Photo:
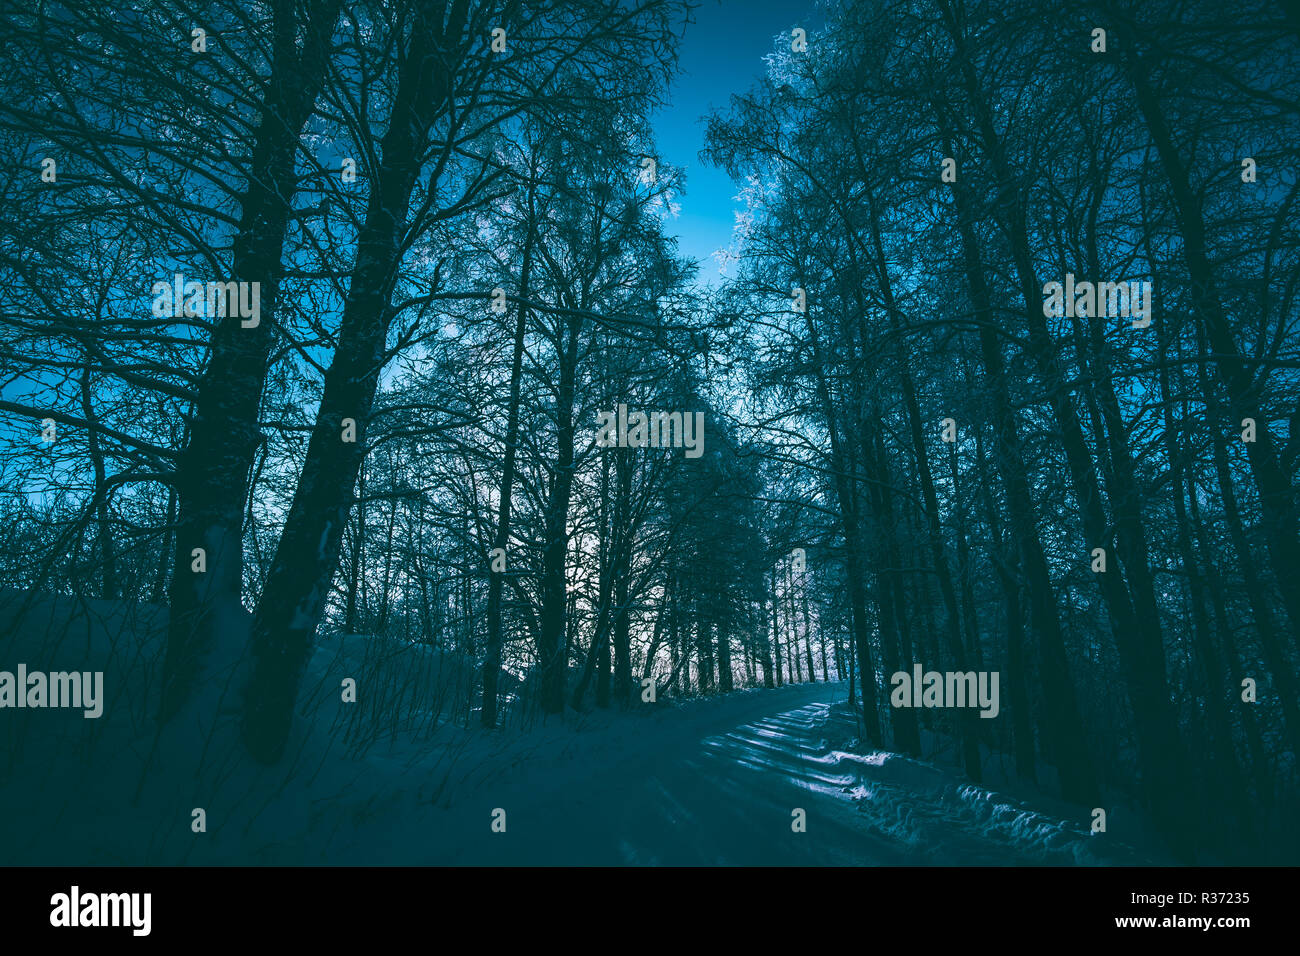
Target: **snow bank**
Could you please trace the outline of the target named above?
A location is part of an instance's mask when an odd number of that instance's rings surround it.
[[[155,720],[166,619],[164,607],[10,592],[0,594],[0,670],[25,662],[30,669],[104,671],[104,716],[89,720],[75,710],[6,710],[0,714],[0,864],[346,862],[348,845],[367,841],[366,821],[429,806],[452,786],[460,758],[500,746],[489,734],[482,741],[450,720],[468,721],[468,691],[473,679],[473,661],[429,648],[361,634],[321,638],[309,662],[285,759],[274,768],[261,767],[247,758],[238,738],[239,690],[248,631],[247,614],[222,626],[227,639],[210,657],[203,682],[183,711],[160,732]],[[357,702],[345,704],[341,690],[344,676],[357,681]],[[195,810],[202,810],[205,829],[199,833]]]
[[[879,750],[863,754],[831,748],[821,760],[831,769],[853,779],[848,789],[868,825],[936,862],[984,865],[1138,865],[1152,862],[1145,853],[1104,833],[1091,833],[1091,808],[1071,806],[1037,792],[1021,799],[970,783],[956,770],[896,753]],[[844,735],[854,730],[854,721],[847,708],[839,707],[825,718]]]

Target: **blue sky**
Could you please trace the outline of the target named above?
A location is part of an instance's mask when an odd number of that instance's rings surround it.
[[[680,49],[680,73],[670,93],[670,106],[655,116],[654,127],[660,152],[667,162],[686,169],[686,193],[678,197],[680,215],[668,221],[668,231],[678,236],[680,252],[700,261],[699,281],[710,286],[719,280],[718,266],[711,253],[730,244],[738,204],[733,199],[738,189],[724,172],[700,162],[697,154],[704,145],[705,117],[711,108],[725,109],[732,94],[747,91],[765,71],[764,57],[773,50],[773,37],[779,33],[788,38],[791,28],[800,25],[812,33],[823,21],[812,0],[701,0],[685,30]]]

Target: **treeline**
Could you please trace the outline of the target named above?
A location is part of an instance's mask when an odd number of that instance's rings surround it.
[[[1295,479],[1300,440],[1297,404],[1300,52],[1293,9],[1253,3],[1227,11],[1211,3],[1082,4],[867,0],[835,4],[823,33],[783,43],[765,83],[710,119],[710,156],[749,188],[750,223],[725,311],[751,365],[770,452],[820,477],[804,495],[811,568],[846,582],[842,600],[863,672],[864,733],[873,744],[919,751],[917,711],[889,707],[887,677],[897,670],[999,670],[1005,695],[1002,720],[980,722],[968,708],[954,724],[968,774],[979,781],[981,744],[1014,754],[1017,771],[1090,808],[1137,798],[1175,851],[1188,858],[1201,848],[1231,856],[1292,830],[1300,723],[1295,678],[1300,620]],[[1111,290],[1089,302],[1085,283],[1124,283],[1130,297]]]

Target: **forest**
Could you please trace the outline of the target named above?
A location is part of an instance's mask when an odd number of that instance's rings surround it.
[[[44,710],[17,681],[0,682],[0,807],[24,807],[27,840],[43,839],[76,815],[135,813],[135,850],[104,848],[105,858],[201,862],[199,817],[229,821],[225,859],[281,859],[248,835],[258,811],[336,764],[391,790],[375,756],[397,747],[436,803],[470,791],[463,753],[508,774],[507,748],[548,734],[581,751],[591,721],[619,721],[646,748],[701,708],[824,705],[843,766],[945,767],[949,803],[1009,791],[1095,846],[1113,838],[1145,859],[1260,864],[1300,861],[1300,513],[1300,9],[1284,0],[823,0],[806,21],[756,3],[772,41],[750,87],[715,91],[698,158],[658,146],[658,118],[683,79],[679,50],[704,0],[2,0],[0,59],[0,670],[102,672],[102,720]],[[738,209],[716,283],[680,247],[677,224],[695,160],[728,176]],[[942,700],[921,702],[926,672],[950,675]],[[971,675],[965,705],[953,703],[952,675]]]

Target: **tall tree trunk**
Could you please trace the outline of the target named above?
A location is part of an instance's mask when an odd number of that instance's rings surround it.
[[[1265,586],[1244,529],[1222,430],[1223,422],[1212,386],[1201,363],[1199,374],[1210,426],[1214,465],[1221,496],[1224,519],[1242,576],[1264,659],[1277,688],[1287,739],[1294,755],[1300,755],[1300,690],[1272,611],[1272,601]],[[1199,349],[1204,357],[1204,342]],[[1196,509],[1194,496],[1190,506]]]
[[[990,552],[1002,592],[1007,634],[1007,684],[1010,697],[1013,740],[1017,774],[1021,779],[1037,781],[1037,767],[1033,717],[1028,686],[1024,618],[1020,595],[1021,584],[1017,574],[1018,551],[1014,544],[1008,544],[1004,539],[997,509],[988,482],[981,482],[981,494],[990,531]],[[976,450],[976,465],[979,473],[986,473],[986,458],[981,428],[974,431]]]
[[[177,461],[175,484],[179,503],[174,566],[169,592],[170,609],[159,719],[169,721],[189,698],[204,658],[218,636],[241,613],[243,512],[254,454],[261,441],[259,411],[274,334],[285,237],[297,186],[296,163],[299,139],[323,84],[341,0],[330,0],[309,6],[308,20],[300,24],[294,0],[278,0],[274,6],[274,37],[266,97],[252,149],[249,176],[241,202],[241,219],[232,246],[231,280],[259,284],[259,320],[256,326],[245,329],[238,313],[220,318],[213,332],[208,363],[200,382],[186,446]],[[204,550],[207,571],[192,571],[193,550]],[[304,38],[300,51],[296,43],[300,31]]]
[[[1256,441],[1246,443],[1247,458],[1258,488],[1265,536],[1283,600],[1291,624],[1291,637],[1300,647],[1300,588],[1286,586],[1300,575],[1300,546],[1294,489],[1289,474],[1279,461],[1277,441],[1269,429],[1267,416],[1260,402],[1264,381],[1250,372],[1237,347],[1225,310],[1214,289],[1215,278],[1207,243],[1201,203],[1193,189],[1186,166],[1173,141],[1156,92],[1150,81],[1146,60],[1137,54],[1129,35],[1124,67],[1137,95],[1137,100],[1168,181],[1187,265],[1192,310],[1214,353],[1216,375],[1226,391],[1234,429],[1248,417],[1256,422]]]
[[[1252,771],[1255,781],[1259,803],[1264,807],[1272,806],[1274,778],[1271,758],[1255,716],[1255,704],[1241,701],[1236,710],[1241,719],[1251,757]],[[1233,688],[1238,692],[1243,686],[1244,674],[1221,588],[1208,588],[1208,594],[1214,611],[1216,627],[1223,641]],[[1210,556],[1213,550],[1207,540],[1208,534],[1199,512],[1196,495],[1188,495],[1189,507],[1200,556],[1200,563],[1210,575],[1214,573],[1215,563]],[[1288,738],[1295,753],[1294,736],[1288,723]]]
[[[699,676],[699,690],[701,694],[708,694],[712,691],[714,674],[713,663],[713,647],[712,622],[706,619],[699,619],[697,610],[696,637],[698,658]]]
[[[811,624],[807,595],[806,570],[797,585],[797,594],[792,594],[793,599],[797,602],[800,609],[803,622],[803,635],[805,660],[809,682],[816,682],[812,649]],[[792,569],[792,584],[794,578]]]
[[[961,626],[955,589],[945,550],[936,492],[921,424],[921,416],[915,386],[904,355],[898,355],[900,380],[917,469],[917,475],[922,488],[931,558],[937,576],[946,616],[945,634],[947,647],[957,671],[968,671],[967,657],[960,633]],[[873,199],[872,208],[872,248],[877,276],[891,327],[895,333],[902,333],[900,315],[894,296]],[[966,774],[975,782],[983,780],[975,710],[968,708],[958,715]]]
[[[375,625],[376,632],[381,634],[385,633],[391,610],[390,604],[392,565],[395,552],[394,535],[397,512],[397,499],[389,501],[389,513],[382,552],[384,556],[384,562],[380,586],[378,620]],[[470,582],[469,575],[464,575],[467,609],[469,605]],[[469,631],[471,642],[467,648],[470,653],[474,653],[472,638],[473,632],[472,627]]]
[[[720,621],[716,629],[717,633],[718,690],[722,693],[729,693],[734,689],[731,654],[730,635],[725,621]]]
[[[614,650],[614,695],[617,700],[626,703],[631,693],[632,681],[630,638],[629,581],[632,542],[630,509],[633,471],[633,448],[619,448],[614,451],[616,479],[615,506],[615,562],[613,638]]]
[[[971,101],[983,150],[1002,189],[998,204],[1004,211],[1014,268],[1028,329],[1028,350],[1050,399],[1089,548],[1103,547],[1109,559],[1108,570],[1095,576],[1112,623],[1136,728],[1144,794],[1170,847],[1182,857],[1190,854],[1191,838],[1201,820],[1187,776],[1186,759],[1175,715],[1170,702],[1158,617],[1139,619],[1148,602],[1144,599],[1135,610],[1125,575],[1137,568],[1117,559],[1123,554],[1134,555],[1138,546],[1131,539],[1118,551],[1113,547],[1092,457],[1043,315],[1041,286],[1035,273],[1022,199],[968,51],[962,28],[951,15],[948,24]]]
[[[516,312],[507,415],[507,426],[501,483],[499,488],[497,524],[492,548],[506,555],[506,570],[510,567],[509,544],[511,505],[519,440],[522,363],[527,323],[527,302],[530,296],[533,246],[535,240],[534,179],[531,175],[528,190],[528,216],[520,276],[520,299]],[[489,585],[486,614],[487,620],[486,650],[482,673],[483,701],[481,719],[483,727],[494,728],[497,722],[499,677],[501,668],[503,643],[501,610],[504,582],[503,574],[491,571],[491,555],[489,555]]]
[[[177,514],[177,498],[174,486],[169,485],[167,489],[166,524],[160,548],[160,553],[151,596],[152,603],[163,603],[167,592],[168,571],[173,565],[173,559],[171,543],[175,533],[174,527]]]
[[[349,581],[346,595],[344,628],[347,633],[358,633],[357,609],[358,605],[358,595],[361,585],[366,513],[365,495],[366,475],[364,454],[359,468],[357,481],[358,491],[358,502],[355,515]]]
[[[114,599],[119,593],[120,588],[110,520],[109,493],[105,463],[99,432],[90,427],[87,431],[88,450],[94,477],[93,499],[95,512],[96,536],[101,583],[101,596],[106,599]],[[87,422],[97,421],[93,407],[91,381],[91,356],[87,355],[80,379],[80,395],[83,414]]]
[[[866,570],[861,548],[858,491],[851,479],[856,471],[856,462],[852,461],[842,434],[826,374],[826,358],[812,318],[812,309],[807,309],[805,315],[816,368],[818,400],[826,423],[831,443],[831,466],[839,510],[841,529],[845,544],[845,556],[852,621],[863,707],[864,730],[871,745],[878,748],[884,743],[878,708],[873,656],[870,644],[870,626],[867,609]]]
[[[862,452],[867,463],[866,474],[869,484],[868,498],[872,508],[877,542],[876,561],[878,571],[876,577],[877,622],[879,627],[882,659],[886,676],[908,668],[915,662],[906,615],[906,600],[903,591],[892,494],[889,490],[891,479],[883,446],[874,430],[868,431],[864,422],[860,432],[864,445]],[[915,708],[905,707],[892,710],[895,744],[909,755],[920,756],[919,714]]]
[[[775,653],[775,659],[776,687],[782,687],[784,682],[782,672],[783,668],[780,638],[779,613],[779,600],[777,588],[776,566],[773,565],[770,572],[770,580],[772,615],[772,643]]]
[[[792,683],[803,683],[802,667],[800,656],[798,621],[793,591],[791,562],[787,561],[784,565],[784,599],[786,606],[786,619],[789,630],[789,637],[787,641],[788,654],[793,670]]]
[[[611,620],[614,612],[614,583],[617,575],[614,508],[609,491],[612,458],[608,455],[601,455],[599,506],[600,525],[598,544],[599,571],[598,577],[597,615],[592,640],[581,675],[571,697],[571,706],[576,709],[581,706],[592,677],[596,677],[596,705],[601,708],[609,708],[611,701],[612,660],[610,649]]]
[[[752,612],[757,621],[757,629],[759,645],[758,652],[763,674],[764,687],[770,689],[775,687],[772,651],[766,628],[766,623],[762,618],[762,605],[760,604]]]
[[[1038,532],[1022,448],[1006,381],[1005,362],[994,327],[993,300],[974,227],[974,216],[965,187],[955,183],[953,191],[966,276],[978,325],[978,337],[992,409],[996,452],[994,457],[1004,486],[1013,536],[1020,550],[1021,568],[1026,577],[1030,622],[1038,642],[1046,724],[1063,797],[1095,807],[1099,796],[1096,770],[1083,728],[1046,557]],[[946,153],[953,154],[943,111],[936,109],[936,116],[944,132]]]
[[[559,713],[563,710],[567,663],[567,588],[568,516],[573,484],[574,449],[573,403],[575,398],[577,352],[581,318],[570,318],[567,329],[567,341],[562,352],[557,408],[557,454],[544,521],[545,540],[543,558],[541,626],[539,632],[539,668],[542,685],[541,706],[546,713]]]
[[[855,684],[856,672],[856,649],[854,640],[849,640],[846,652],[849,675],[849,683],[848,700],[851,708],[856,708],[857,700]]]
[[[402,255],[402,229],[431,123],[438,112],[445,109],[450,91],[448,73],[433,51],[450,49],[446,39],[460,43],[467,6],[460,0],[445,28],[433,11],[422,11],[413,26],[405,59],[401,65],[390,125],[381,143],[380,159],[366,220],[358,236],[356,259],[340,324],[337,349],[325,377],[324,390],[298,485],[255,617],[253,631],[254,667],[245,700],[243,736],[250,753],[261,762],[274,762],[282,755],[288,735],[298,687],[337,565],[339,546],[351,507],[358,470],[365,453],[369,419],[385,354],[393,285]],[[355,441],[342,441],[345,418],[355,422]]]
[[[1225,685],[1226,674],[1211,632],[1205,584],[1191,541],[1185,499],[1194,495],[1194,490],[1189,491],[1184,458],[1177,437],[1180,433],[1174,420],[1173,409],[1176,398],[1170,387],[1168,366],[1161,366],[1158,377],[1163,414],[1166,454],[1173,477],[1173,500],[1177,547],[1186,578],[1193,637],[1200,666],[1208,731],[1209,768],[1206,778],[1209,787],[1216,795],[1215,804],[1233,807],[1242,827],[1250,828],[1251,811],[1246,802],[1245,779],[1233,748],[1230,723],[1224,696],[1231,689]],[[1161,355],[1170,355],[1171,349],[1163,322],[1157,328]]]

